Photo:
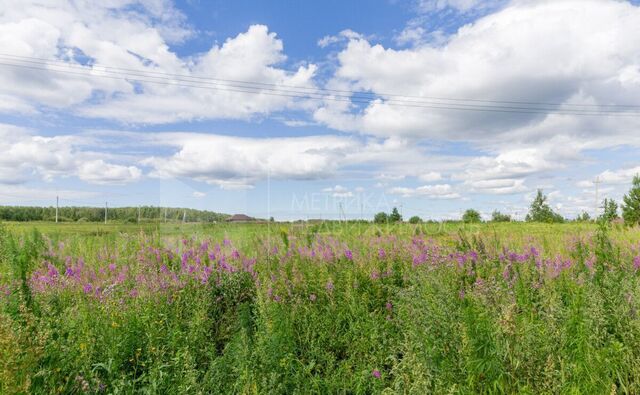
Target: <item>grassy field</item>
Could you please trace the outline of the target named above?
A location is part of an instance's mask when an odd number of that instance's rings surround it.
[[[0,232],[0,393],[257,393],[536,393],[640,393],[640,231],[636,228],[601,226],[591,223],[546,224],[512,223],[465,225],[459,223],[379,226],[365,223],[283,224],[143,224],[5,223]]]

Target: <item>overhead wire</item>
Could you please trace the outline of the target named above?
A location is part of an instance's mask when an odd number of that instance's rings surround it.
[[[639,116],[640,106],[626,105],[615,105],[618,109],[612,105],[601,105],[609,108],[579,109],[566,108],[566,104],[553,103],[479,100],[471,99],[458,99],[477,102],[496,103],[518,103],[534,105],[539,107],[529,107],[517,105],[501,105],[433,102],[425,100],[403,100],[386,98],[381,94],[352,91],[342,91],[319,88],[271,84],[246,81],[226,80],[151,71],[117,68],[106,66],[99,70],[94,64],[90,67],[61,61],[40,60],[40,58],[18,57],[14,55],[0,54],[0,66],[39,70],[88,77],[104,78],[191,88],[285,97],[303,99],[339,101],[360,104],[370,104],[376,100],[385,105],[409,107],[464,111],[540,114],[553,113],[571,115],[598,116]],[[348,92],[349,95],[330,93],[334,92]],[[391,97],[410,97],[398,95],[387,95]],[[543,106],[558,106],[558,108],[544,108]],[[363,94],[370,95],[366,97],[358,96]],[[631,111],[632,107],[639,110]]]
[[[460,98],[406,95],[402,95],[393,93],[360,91],[336,89],[311,87],[295,85],[269,83],[254,81],[250,81],[227,79],[181,74],[168,73],[155,70],[144,70],[109,66],[98,63],[92,63],[85,65],[70,62],[58,59],[50,59],[34,57],[13,55],[0,53],[0,58],[8,58],[12,60],[25,61],[38,61],[38,63],[58,63],[67,66],[78,66],[86,69],[86,66],[97,67],[101,67],[106,71],[108,69],[170,77],[182,77],[196,80],[207,81],[216,81],[228,83],[233,83],[283,88],[289,88],[324,92],[345,93],[352,97],[356,95],[392,97],[412,98],[426,100],[463,101],[503,104],[520,104],[544,106],[564,106],[587,107],[594,107],[598,108],[603,107],[640,108],[640,105],[622,104],[604,104],[545,102],[522,101],[510,100],[497,100],[470,98]]]

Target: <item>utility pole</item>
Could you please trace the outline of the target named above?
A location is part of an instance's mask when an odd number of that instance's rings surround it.
[[[184,210],[183,213],[183,225],[186,221],[186,210]]]
[[[60,197],[56,196],[56,205],[55,218],[55,222],[58,223],[58,218],[59,202],[59,198]]]
[[[166,224],[167,220],[167,209],[165,206],[164,211],[164,221]]]
[[[138,221],[137,221],[139,225],[141,218],[141,209],[139,205],[138,207]]]
[[[107,224],[108,208],[108,204],[109,203],[105,202],[105,215],[104,222],[105,220],[105,225]]]
[[[342,222],[346,222],[346,214],[345,214],[342,202],[339,202],[340,216]]]
[[[594,218],[595,220],[598,216],[599,195],[599,185],[601,182],[598,175],[595,179],[594,181],[595,189],[595,213]]]

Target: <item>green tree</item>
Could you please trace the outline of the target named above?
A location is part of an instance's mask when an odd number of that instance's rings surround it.
[[[632,182],[632,186],[629,192],[623,197],[622,214],[625,224],[632,225],[640,223],[640,175],[635,175]]]
[[[592,219],[591,218],[588,212],[584,211],[579,215],[577,216],[576,221],[581,222],[588,222]]]
[[[473,209],[467,209],[463,215],[462,218],[463,222],[468,223],[477,223],[481,222],[481,216],[479,212]]]
[[[417,224],[422,222],[421,218],[418,216],[413,216],[409,219],[409,223],[413,224]]]
[[[531,222],[542,222],[549,223],[560,222],[564,222],[564,218],[559,214],[554,212],[547,203],[547,196],[543,194],[541,189],[538,189],[537,194],[530,207],[530,210],[526,217],[526,221]]]
[[[389,217],[387,213],[383,212],[378,212],[380,213],[375,214],[374,219],[374,223],[380,224],[389,222]]]
[[[618,204],[612,199],[604,199],[603,204],[603,214],[598,218],[606,222],[610,222],[618,218],[619,218],[618,213]]]
[[[511,219],[510,215],[506,214],[502,214],[500,211],[496,210],[494,210],[492,214],[492,219],[490,219],[494,222],[509,222],[512,220]]]
[[[402,217],[397,208],[395,207],[394,206],[390,215],[389,213],[389,218],[388,216],[390,222],[400,222],[402,221]]]

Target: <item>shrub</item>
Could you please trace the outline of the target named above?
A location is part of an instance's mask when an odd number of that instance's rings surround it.
[[[496,210],[492,212],[492,219],[490,219],[494,222],[509,222],[512,220],[511,219],[510,215],[501,213],[500,211]]]
[[[612,199],[604,199],[603,206],[603,214],[598,218],[606,222],[611,222],[619,218],[618,213],[618,204]]]
[[[400,222],[402,221],[402,217],[397,208],[395,206],[392,210],[391,214],[389,214],[389,221],[392,222]]]
[[[383,212],[378,212],[374,217],[374,223],[380,224],[389,222],[389,217],[387,213]]]
[[[591,218],[587,211],[583,211],[580,215],[577,216],[576,221],[581,222],[588,222],[592,219]]]
[[[417,224],[422,222],[421,218],[418,216],[413,216],[409,219],[409,223],[413,224]]]
[[[640,175],[635,175],[632,182],[632,187],[627,195],[625,195],[623,199],[624,203],[622,207],[622,215],[626,224],[630,225],[634,225],[640,223]]]
[[[564,222],[564,218],[559,214],[554,212],[547,203],[547,196],[543,194],[541,189],[538,189],[537,194],[530,207],[530,210],[526,217],[526,221],[531,222],[558,223]]]
[[[476,210],[472,209],[467,209],[463,215],[462,218],[463,222],[468,223],[477,223],[481,222],[481,217],[480,213]]]

